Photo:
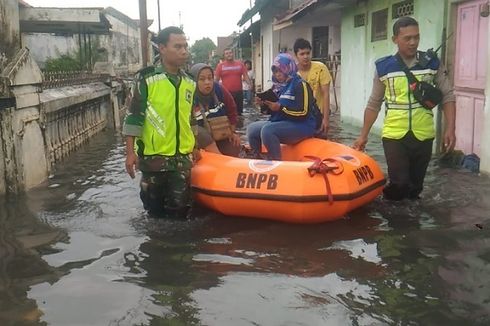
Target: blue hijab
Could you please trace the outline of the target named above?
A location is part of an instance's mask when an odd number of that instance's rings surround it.
[[[297,72],[298,70],[295,61],[291,55],[287,53],[281,53],[276,56],[274,60],[271,68],[273,73],[278,70],[287,76],[287,80],[281,83],[276,79],[274,75],[272,76],[273,88],[277,94],[281,94],[286,87],[294,78],[298,77]]]

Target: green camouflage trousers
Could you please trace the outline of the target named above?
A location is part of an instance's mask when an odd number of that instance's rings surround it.
[[[190,177],[192,165],[192,156],[179,154],[174,156],[152,156],[140,157],[139,163],[139,167],[142,173],[140,197],[146,210],[152,215],[164,217],[186,217],[189,211],[191,204],[190,181]]]

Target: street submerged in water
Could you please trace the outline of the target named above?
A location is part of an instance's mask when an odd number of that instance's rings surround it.
[[[138,196],[139,184],[127,176],[124,170],[125,152],[122,138],[110,130],[100,134],[58,166],[47,184],[22,196],[0,199],[0,324],[5,325],[365,325],[489,325],[490,319],[490,179],[461,169],[440,167],[435,158],[431,163],[422,200],[392,203],[379,199],[336,222],[313,225],[292,225],[262,220],[224,217],[212,212],[200,211],[193,219],[184,221],[147,218]],[[336,119],[330,133],[332,140],[351,145],[358,133],[357,127],[341,126]],[[366,151],[385,169],[381,141],[372,134]],[[257,119],[256,114],[246,114],[245,121]]]

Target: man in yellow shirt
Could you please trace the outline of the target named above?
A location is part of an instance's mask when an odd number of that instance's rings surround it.
[[[318,106],[323,115],[323,122],[318,133],[326,135],[329,128],[330,102],[330,97],[329,93],[330,89],[330,83],[332,79],[331,75],[326,65],[320,62],[312,61],[312,54],[311,56],[312,47],[309,41],[299,37],[295,42],[293,48],[297,60],[298,72],[299,74],[311,87]]]

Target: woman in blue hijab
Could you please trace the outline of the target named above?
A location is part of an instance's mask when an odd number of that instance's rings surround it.
[[[269,101],[262,101],[258,98],[255,99],[259,105],[265,104],[271,110],[271,115],[268,121],[258,121],[253,123],[248,126],[247,131],[248,140],[252,149],[256,154],[260,153],[262,144],[267,148],[267,158],[271,160],[281,160],[281,153],[280,144],[294,144],[299,142],[304,139],[314,136],[315,132],[318,127],[318,118],[321,123],[321,114],[314,99],[311,88],[297,73],[297,67],[293,58],[287,53],[280,53],[274,60],[272,67],[273,79],[272,77],[273,85],[272,89],[279,99],[275,102]]]

